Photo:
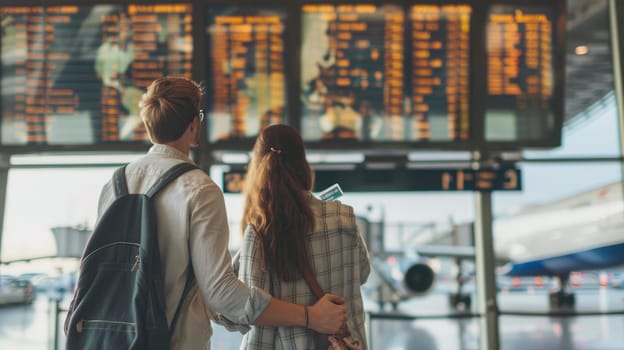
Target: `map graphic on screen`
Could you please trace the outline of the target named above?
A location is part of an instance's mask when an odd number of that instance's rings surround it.
[[[255,138],[261,129],[271,124],[284,122],[286,112],[285,43],[286,24],[284,11],[254,8],[225,8],[212,10],[209,15],[207,31],[209,43],[209,55],[208,80],[211,86],[211,99],[208,110],[209,141],[214,142]]]
[[[403,100],[405,92],[403,79],[404,29],[405,15],[399,6],[356,5],[304,5],[302,22],[303,30],[301,62],[302,85],[302,135],[305,141],[337,139],[368,140],[374,138],[381,138],[393,132],[390,127],[387,133],[381,130],[386,122],[389,126],[393,120],[402,125],[404,118]]]
[[[407,14],[403,7],[391,5],[303,5],[302,62],[302,131],[305,141],[341,140],[409,142],[469,140],[470,51],[470,29],[471,7],[454,5],[418,5],[409,7]]]
[[[2,145],[35,144],[91,144],[145,140],[146,134],[138,112],[138,103],[147,86],[155,79],[167,75],[191,77],[191,61],[193,52],[192,35],[191,6],[185,4],[161,5],[114,5],[27,7],[1,7],[0,14],[2,29],[2,78],[1,82],[2,100]]]

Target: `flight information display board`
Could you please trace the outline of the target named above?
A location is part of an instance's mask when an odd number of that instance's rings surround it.
[[[248,150],[261,129],[271,124],[286,123],[299,129],[308,149],[362,151],[384,149],[405,152],[421,149],[500,151],[536,147],[554,147],[560,145],[563,120],[566,0],[512,2],[508,0],[421,1],[330,1],[324,0],[278,1],[258,0],[241,4],[215,0],[166,0],[170,4],[105,3],[101,0],[81,1],[79,5],[22,6],[20,0],[4,0],[0,8],[0,93],[0,151],[15,152],[48,149],[70,150],[91,149],[136,149],[147,144],[147,136],[138,113],[138,101],[148,85],[156,78],[169,75],[188,77],[205,85],[205,132],[201,143],[211,152]]]
[[[488,15],[486,48],[487,54],[487,96],[485,118],[485,141],[512,141],[517,142],[548,139],[561,128],[555,124],[555,115],[557,107],[555,103],[555,72],[556,12],[552,6],[532,5],[492,5]]]
[[[228,8],[226,9],[211,9],[208,20],[208,54],[210,65],[207,70],[208,80],[211,84],[208,111],[209,142],[227,142],[256,137],[261,129],[271,124],[284,122],[286,110],[286,42],[285,38],[286,28],[286,13],[278,10],[264,10],[256,8]]]
[[[191,78],[191,62],[193,54],[192,27],[192,6],[188,4],[160,4],[156,5],[118,5],[23,7],[0,7],[2,30],[1,60],[2,64],[1,90],[2,94],[2,128],[1,141],[2,145],[43,144],[93,144],[145,140],[146,134],[138,112],[138,103],[147,86],[155,79],[167,75],[175,75]]]
[[[302,73],[303,95],[302,133],[305,140],[350,139],[362,141],[391,141],[404,142],[469,140],[470,49],[470,32],[471,7],[454,5],[413,5],[406,14],[403,7],[388,5],[303,5]]]
[[[403,100],[405,93],[404,78],[404,45],[405,15],[401,7],[389,5],[384,6],[368,5],[304,5],[302,16],[302,42],[301,67],[303,104],[302,109],[302,137],[307,141],[338,139],[368,140],[391,137],[393,131],[402,134],[404,118]],[[387,131],[381,131],[383,124],[387,124]]]
[[[472,8],[468,6],[447,5],[437,6],[420,5],[411,7],[410,16],[412,61],[411,121],[406,134],[407,140],[457,141],[455,140],[468,141],[470,134],[470,23]]]

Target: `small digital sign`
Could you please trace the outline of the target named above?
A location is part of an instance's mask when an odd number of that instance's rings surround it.
[[[287,97],[286,92],[285,64],[286,44],[285,40],[286,26],[284,12],[277,10],[265,10],[254,8],[228,8],[219,10],[215,9],[210,11],[207,30],[209,61],[208,78],[211,88],[208,115],[209,142],[224,142],[256,137],[261,129],[271,124],[284,122],[285,118]]]
[[[91,144],[146,140],[144,126],[138,114],[138,103],[147,86],[155,79],[167,75],[175,75],[191,78],[191,60],[193,55],[191,5],[183,4],[160,5],[119,5],[24,7],[0,7],[2,77],[1,81],[2,105],[2,128],[1,141],[2,145],[43,144]]]
[[[368,169],[364,167],[357,167],[345,169],[326,169],[314,168],[315,177],[314,192],[320,192],[338,184],[341,192],[349,192],[402,191],[480,191],[484,192],[495,191],[522,191],[522,174],[520,169],[509,167],[503,167],[495,169],[472,169],[468,168],[454,169],[408,169],[404,168],[390,169]],[[238,193],[242,191],[245,174],[244,170],[232,170],[223,173],[223,192],[228,193]]]
[[[433,172],[440,180],[439,189],[445,191],[462,191],[466,190],[479,191],[490,191],[494,190],[501,191],[518,191],[522,189],[521,182],[521,173],[519,169],[511,168],[503,168],[499,169],[483,169],[479,170],[467,169],[458,169],[437,171]]]
[[[486,47],[487,55],[487,95],[485,117],[485,141],[519,142],[548,139],[560,128],[555,122],[557,108],[555,96],[555,64],[556,22],[555,9],[548,5],[492,5],[488,14]]]

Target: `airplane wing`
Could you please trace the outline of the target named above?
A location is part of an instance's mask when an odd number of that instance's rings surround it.
[[[385,252],[383,256],[409,256],[411,255],[429,258],[451,258],[461,260],[476,260],[476,250],[474,246],[439,245],[422,245],[411,249],[408,251]],[[509,263],[509,259],[503,257],[497,256],[496,260],[500,265]]]
[[[36,257],[24,258],[12,260],[2,260],[1,259],[0,264],[4,265],[8,265],[13,263],[24,262],[30,262],[36,260],[49,259],[53,258],[57,258],[59,257],[55,255],[53,256],[44,256]]]
[[[436,257],[444,257],[464,259],[468,260],[471,259],[475,259],[475,248],[472,246],[463,246],[441,245],[425,245],[419,247],[415,249],[418,255],[425,257],[435,258]]]

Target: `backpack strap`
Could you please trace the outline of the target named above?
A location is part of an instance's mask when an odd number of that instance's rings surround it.
[[[146,196],[151,198],[172,181],[174,180],[179,176],[191,170],[199,169],[196,165],[184,162],[176,165],[167,170],[146,193]],[[189,260],[187,268],[187,273],[188,273],[183,291],[175,311],[174,316],[169,327],[170,334],[173,333],[180,314],[181,308],[184,301],[189,294],[195,280],[195,277],[190,255],[191,253],[189,241]]]
[[[179,176],[188,171],[195,169],[199,169],[196,165],[189,163],[184,162],[176,165],[171,168],[156,181],[152,186],[146,193],[147,196],[151,198],[156,195],[159,191]]]
[[[124,195],[128,195],[128,189],[126,180],[125,171],[127,164],[115,170],[113,177],[113,183],[115,198],[118,198]]]
[[[150,188],[145,194],[147,197],[152,198],[163,188],[179,176],[191,170],[199,169],[196,165],[184,162],[175,165],[166,171]],[[189,293],[195,280],[195,277],[190,257],[187,269],[188,273],[184,288],[176,309],[175,313],[169,328],[171,334],[172,333],[178,320],[182,304]],[[117,197],[119,193],[128,193],[127,186],[125,179],[125,166],[115,171],[115,193]],[[189,255],[190,253],[190,245],[189,247]]]
[[[176,309],[174,316],[172,320],[169,328],[170,334],[172,334],[178,320],[181,308],[184,301],[188,295],[192,287],[193,283],[195,279],[194,271],[192,267],[191,259],[189,256],[189,261],[187,269],[188,273],[184,288]]]

